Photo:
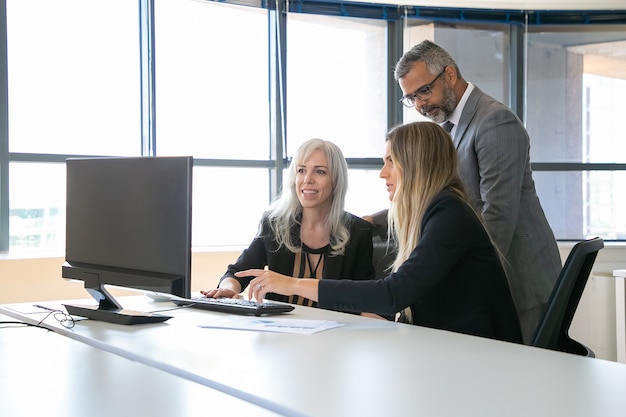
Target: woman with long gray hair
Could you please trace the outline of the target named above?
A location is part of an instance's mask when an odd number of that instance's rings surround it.
[[[372,260],[372,226],[364,220],[343,210],[348,184],[348,170],[346,161],[340,149],[334,143],[320,139],[310,139],[300,146],[289,168],[289,178],[281,195],[262,217],[258,234],[234,264],[229,265],[217,288],[200,292],[209,297],[237,297],[253,277],[249,276],[236,276],[236,272],[248,269],[261,269],[266,268],[297,279],[307,278],[319,280],[329,277],[338,278],[356,277],[363,280],[374,279]],[[316,301],[295,294],[287,297],[275,294],[266,294],[267,299],[317,307]]]

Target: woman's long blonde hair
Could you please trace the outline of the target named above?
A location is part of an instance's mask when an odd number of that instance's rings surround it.
[[[396,189],[389,212],[389,232],[394,234],[398,245],[397,257],[392,265],[392,270],[396,271],[409,256],[418,243],[421,233],[421,224],[427,207],[442,190],[447,189],[468,202],[467,196],[459,176],[456,150],[448,133],[437,124],[430,122],[415,122],[394,128],[386,136],[392,161],[397,170]]]

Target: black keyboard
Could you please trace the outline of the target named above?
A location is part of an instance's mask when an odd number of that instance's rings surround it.
[[[208,310],[243,315],[252,315],[259,316],[269,314],[277,314],[289,312],[294,309],[294,305],[270,302],[259,303],[239,298],[209,298],[202,296],[188,298],[183,298],[175,297],[170,300],[179,306],[203,309]]]

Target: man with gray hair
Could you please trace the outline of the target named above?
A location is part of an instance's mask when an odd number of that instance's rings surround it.
[[[457,65],[449,53],[431,41],[425,40],[406,52],[396,64],[394,76],[403,92],[402,103],[442,126],[449,131],[458,153],[460,175],[474,207],[482,216],[492,239],[504,258],[512,294],[518,312],[525,344],[530,343],[562,266],[556,240],[539,201],[532,176],[529,153],[530,145],[528,133],[519,118],[506,106],[483,92],[476,86],[464,80]],[[385,223],[386,212],[373,215],[373,223]]]

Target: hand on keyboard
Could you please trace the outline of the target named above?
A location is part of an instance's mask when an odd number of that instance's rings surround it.
[[[231,297],[218,297],[196,296],[191,296],[190,300],[203,303],[211,303],[233,305],[251,307],[255,308],[262,305],[254,301],[244,299],[239,297],[235,298]]]
[[[239,298],[240,294],[233,289],[229,288],[217,288],[212,290],[204,291],[199,292],[204,296],[210,298]]]
[[[294,305],[271,302],[263,302],[262,304],[241,298],[214,298],[203,296],[196,296],[188,299],[175,297],[172,300],[176,305],[222,312],[245,315],[254,315],[259,316],[265,314],[276,314],[288,312],[294,309]]]

